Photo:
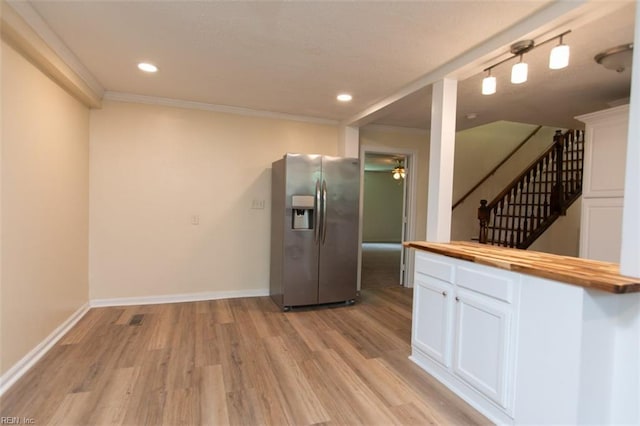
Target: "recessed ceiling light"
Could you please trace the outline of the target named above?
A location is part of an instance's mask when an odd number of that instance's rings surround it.
[[[142,62],[138,64],[138,68],[144,72],[153,73],[157,72],[158,70],[157,66],[154,65],[150,63],[148,63]]]
[[[339,94],[336,99],[342,102],[348,102],[352,100],[352,95],[344,93],[343,94]]]

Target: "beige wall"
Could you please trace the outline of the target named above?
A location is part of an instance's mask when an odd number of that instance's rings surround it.
[[[360,129],[360,144],[365,146],[368,152],[374,152],[378,149],[384,151],[388,147],[404,153],[415,152],[417,157],[414,165],[409,169],[409,173],[417,173],[416,190],[414,203],[415,225],[414,235],[409,235],[407,239],[422,240],[426,239],[426,221],[429,153],[429,135],[427,131],[409,130],[373,126]]]
[[[205,111],[105,101],[103,109],[91,112],[90,291],[92,299],[156,296],[208,292],[268,291],[270,236],[270,164],[288,151],[337,155],[338,128],[332,126],[265,118],[250,117]],[[253,200],[265,200],[265,209],[251,209]],[[193,216],[199,216],[199,225],[192,224]]]
[[[363,196],[363,242],[401,242],[402,234],[402,223],[404,180],[395,180],[390,172],[365,171],[364,175]]]
[[[88,216],[89,114],[88,110],[3,42],[2,47],[2,145],[1,172],[2,192],[1,225],[2,229],[1,268],[1,344],[0,372],[4,373],[88,301]]]
[[[561,216],[527,249],[537,251],[575,257],[579,257],[580,226],[582,198],[579,198],[567,209],[566,216]]]
[[[456,133],[453,201],[456,201],[470,189],[533,131],[538,127],[530,124],[502,121],[495,122],[461,131]],[[525,153],[542,151],[552,143],[553,129],[546,129],[542,128],[505,167],[518,167],[519,163],[514,166],[510,163],[516,163],[524,157],[525,162],[529,160],[529,155],[521,155]]]

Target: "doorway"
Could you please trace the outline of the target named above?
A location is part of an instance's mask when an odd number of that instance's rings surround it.
[[[370,150],[366,149],[361,153],[362,163],[362,221],[360,289],[367,289],[407,285],[406,273],[409,269],[405,263],[408,258],[402,244],[410,235],[408,215],[410,211],[410,175],[409,171],[413,158],[413,154],[389,149],[380,149]]]

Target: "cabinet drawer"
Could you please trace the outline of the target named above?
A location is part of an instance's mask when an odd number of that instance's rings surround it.
[[[517,276],[507,271],[499,271],[492,267],[490,271],[480,266],[469,267],[459,266],[456,275],[457,280],[456,284],[461,287],[510,303],[513,301],[513,296],[514,286],[517,285]]]
[[[447,259],[442,256],[433,256],[422,252],[416,251],[415,262],[415,271],[417,273],[433,277],[449,283],[453,282],[453,275],[454,271],[453,260],[450,264],[439,259]]]

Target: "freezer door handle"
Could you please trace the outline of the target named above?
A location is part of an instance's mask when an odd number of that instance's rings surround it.
[[[327,223],[327,187],[326,182],[323,178],[322,189],[322,239],[321,241],[323,245],[326,239]]]
[[[320,182],[318,178],[315,185],[315,212],[313,222],[314,220],[314,242],[317,244],[319,241],[320,235],[320,231],[319,227],[320,223],[319,214],[321,203],[321,197]]]

